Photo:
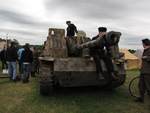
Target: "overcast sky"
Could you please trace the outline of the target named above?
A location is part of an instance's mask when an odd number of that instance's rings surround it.
[[[48,28],[51,27],[65,28],[67,27],[65,23],[66,20],[70,20],[77,26],[78,30],[84,30],[87,34],[87,36],[91,37],[97,34],[97,28],[100,26],[106,26],[110,32],[111,30],[123,32],[120,43],[120,47],[123,47],[136,49],[141,47],[141,39],[150,37],[150,12],[149,14],[150,8],[150,0],[0,0],[0,36],[5,38],[8,33],[8,37],[12,39],[14,38],[18,40],[22,44],[26,43],[37,44],[43,44],[44,40],[45,40],[48,33]]]

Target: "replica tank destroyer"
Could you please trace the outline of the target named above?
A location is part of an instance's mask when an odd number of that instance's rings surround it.
[[[121,34],[122,33],[112,31],[107,33],[106,38],[108,42],[108,43],[112,43],[112,45],[110,49],[111,54],[114,68],[117,72],[117,79],[107,79],[109,75],[105,62],[103,60],[101,61],[104,73],[103,77],[106,78],[102,80],[98,78],[98,76],[96,72],[96,66],[92,56],[90,56],[88,48],[82,49],[82,50],[77,48],[77,45],[79,45],[85,42],[89,42],[94,43],[96,42],[90,41],[90,38],[85,37],[85,35],[81,35],[74,37],[70,38],[66,38],[65,35],[65,30],[63,29],[49,28],[48,36],[46,42],[45,40],[43,51],[41,57],[39,57],[40,61],[40,94],[45,95],[51,94],[55,87],[71,87],[92,86],[96,86],[114,88],[118,87],[124,83],[126,75],[124,65],[124,58],[119,51],[119,47],[118,45]]]

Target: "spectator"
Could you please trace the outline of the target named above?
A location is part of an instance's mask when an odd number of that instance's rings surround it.
[[[16,47],[15,46],[14,42],[11,42],[11,44],[9,48],[7,49],[6,54],[6,60],[8,63],[8,71],[10,78],[10,80],[14,80],[12,81],[16,82],[16,61],[18,60],[17,51]]]
[[[146,91],[149,96],[150,94],[150,40],[148,39],[143,39],[142,42],[144,49],[144,51],[142,57],[141,74],[140,72],[139,88],[140,96],[141,97],[136,98],[136,100],[134,101],[139,102],[144,102],[144,96]]]
[[[24,50],[23,46],[22,48],[21,46],[18,51],[17,51],[19,63],[19,73],[21,77],[23,73],[23,64],[22,57],[22,53]]]
[[[38,73],[39,71],[39,61],[38,56],[39,58],[39,53],[37,49],[34,47],[33,50],[33,58],[32,67],[31,76],[34,77],[35,77],[35,73]]]
[[[23,83],[25,83],[29,82],[29,76],[31,72],[31,65],[33,61],[33,54],[31,50],[30,49],[29,44],[26,44],[24,48],[24,51],[22,53],[23,67],[23,76],[22,77]]]
[[[6,69],[7,71],[8,67],[6,60],[6,49],[5,45],[3,49],[0,53],[0,57],[2,64],[2,70]]]

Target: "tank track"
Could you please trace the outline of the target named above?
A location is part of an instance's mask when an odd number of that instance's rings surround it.
[[[114,89],[122,85],[122,83],[123,85],[126,79],[126,75],[125,71],[124,64],[122,64],[118,67],[120,67],[119,70],[120,71],[117,76],[117,79],[112,80],[106,87],[106,88],[110,89]]]
[[[40,88],[40,94],[45,96],[48,95],[52,94],[54,85],[52,78],[52,74],[50,72],[49,68],[45,67],[41,66],[43,67],[40,67],[40,75],[39,76],[40,80],[39,78]]]

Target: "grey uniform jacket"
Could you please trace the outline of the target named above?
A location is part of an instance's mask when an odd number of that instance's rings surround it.
[[[150,74],[150,47],[145,49],[144,50],[142,58],[142,61],[141,74]]]
[[[96,47],[97,46],[99,48],[103,48],[104,46],[104,38],[103,37],[99,37],[96,39],[82,44],[80,44],[84,47],[82,48],[87,48]]]

